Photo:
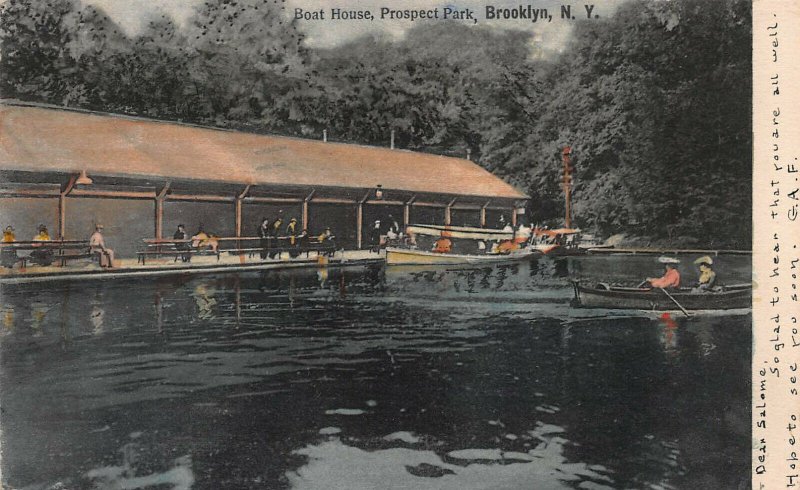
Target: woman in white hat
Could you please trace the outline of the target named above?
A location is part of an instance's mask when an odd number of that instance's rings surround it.
[[[710,256],[704,256],[695,260],[694,264],[698,266],[700,273],[699,271],[698,285],[696,289],[700,291],[713,291],[716,285],[717,279],[716,274],[712,267],[713,261]]]
[[[677,259],[670,257],[660,257],[659,262],[665,265],[665,272],[663,276],[659,278],[647,278],[646,281],[650,283],[651,287],[656,288],[678,288],[680,285],[680,274],[676,267],[681,262]]]

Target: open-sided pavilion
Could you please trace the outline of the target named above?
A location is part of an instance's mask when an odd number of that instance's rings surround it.
[[[252,236],[263,215],[269,218],[282,211],[285,221],[294,216],[312,234],[329,225],[345,245],[355,249],[365,247],[365,234],[375,219],[385,219],[390,213],[400,224],[417,223],[493,226],[501,214],[513,222],[529,197],[469,160],[410,151],[249,133],[124,116],[72,110],[13,102],[0,103],[0,225],[13,225],[24,235],[33,234],[39,222],[51,223],[51,235],[67,238],[87,238],[94,222],[104,221],[107,236],[118,249],[129,252],[142,239],[169,236],[177,222],[186,222],[190,232],[200,222],[220,236]]]

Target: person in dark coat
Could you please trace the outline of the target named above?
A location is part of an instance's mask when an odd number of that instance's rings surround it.
[[[372,251],[379,253],[380,249],[381,227],[381,220],[376,220],[373,227],[370,231],[369,236],[369,240]]]
[[[261,259],[266,259],[268,256],[268,252],[271,245],[271,224],[269,218],[263,217],[261,223],[257,230],[257,235],[260,239],[260,245],[261,249],[260,255]]]
[[[280,253],[273,250],[275,247],[280,248],[282,244],[279,239],[281,235],[281,229],[283,225],[282,212],[283,211],[279,211],[278,217],[273,221],[271,229],[271,234],[270,239],[272,242],[270,246],[269,258],[274,258]]]
[[[184,252],[181,256],[181,260],[184,262],[190,262],[189,244],[186,240],[190,239],[185,229],[185,225],[179,224],[176,231],[173,236],[173,240],[184,240],[184,242],[178,242],[174,243],[174,248],[180,252]]]

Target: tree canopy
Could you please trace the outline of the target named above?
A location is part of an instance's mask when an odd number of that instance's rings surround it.
[[[532,195],[531,216],[535,222],[555,224],[563,219],[560,149],[570,145],[575,153],[574,218],[578,226],[604,236],[621,233],[657,242],[742,248],[750,247],[751,179],[751,4],[745,0],[680,0],[672,2],[629,0],[612,17],[575,22],[569,45],[552,60],[531,57],[532,34],[442,21],[417,26],[399,41],[369,36],[332,49],[307,48],[301,28],[284,13],[282,3],[259,0],[206,0],[184,28],[165,15],[155,13],[137,35],[128,35],[99,9],[78,0],[7,0],[0,8],[0,94],[4,97],[274,133],[318,137],[323,130],[339,141],[385,145],[394,129],[399,147],[462,156],[469,150],[479,164]]]

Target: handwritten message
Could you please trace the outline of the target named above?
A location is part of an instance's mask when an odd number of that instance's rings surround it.
[[[798,219],[800,200],[800,77],[791,48],[800,40],[800,10],[794,1],[773,0],[765,2],[754,2],[753,33],[754,75],[754,192],[753,196],[754,244],[754,346],[753,369],[753,489],[800,488],[800,422],[800,371],[800,341],[798,275],[800,271],[800,223]]]

